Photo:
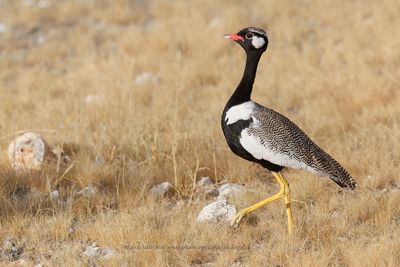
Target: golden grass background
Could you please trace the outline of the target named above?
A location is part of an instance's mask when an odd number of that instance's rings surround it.
[[[398,32],[400,5],[398,1],[142,1],[23,1],[1,0],[0,5],[0,20],[7,28],[0,36],[0,149],[0,237],[12,236],[24,249],[24,257],[51,266],[92,264],[82,257],[82,242],[93,242],[114,248],[118,254],[113,258],[95,263],[100,265],[213,266],[306,266],[400,266],[400,181],[399,177],[400,141],[400,36]],[[233,229],[224,224],[202,225],[196,223],[197,214],[208,201],[190,201],[194,179],[207,175],[218,181],[244,182],[248,191],[244,196],[230,200],[239,210],[273,193],[278,188],[270,173],[233,155],[228,149],[220,128],[220,115],[227,100],[240,79],[244,65],[244,53],[237,45],[222,38],[223,34],[237,31],[247,26],[257,26],[267,30],[271,44],[260,62],[253,99],[288,116],[322,147],[346,167],[360,185],[355,192],[342,191],[328,179],[289,169],[284,173],[291,185],[294,211],[296,229],[293,235],[287,235],[284,203],[275,203],[255,212],[259,223],[243,223],[239,229]],[[67,143],[78,144],[82,149],[73,157],[74,167],[60,180],[61,172],[50,167],[35,175],[16,175],[9,165],[5,151],[15,132],[35,128],[51,145]],[[33,187],[42,192],[50,192],[57,188],[66,196],[90,184],[97,184],[103,191],[91,199],[79,199],[64,208],[44,196],[28,202],[15,200],[18,189]],[[155,199],[148,196],[148,187],[164,180],[172,183],[180,193],[171,199]],[[131,248],[139,244],[158,246],[243,246],[250,249],[158,249],[140,250]],[[159,75],[159,81],[137,84],[134,79],[144,71]],[[94,164],[94,155],[102,155],[106,162],[102,167]],[[95,99],[88,103],[88,96]]]

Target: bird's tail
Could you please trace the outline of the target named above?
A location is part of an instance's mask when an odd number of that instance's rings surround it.
[[[350,174],[338,163],[339,165],[339,167],[335,170],[333,174],[331,174],[328,176],[340,186],[349,188],[353,190],[356,188],[357,184],[356,182]]]
[[[352,189],[352,190],[356,188],[357,184],[356,182],[350,174],[334,159],[328,154],[322,150],[323,154],[321,158],[320,156],[319,158],[316,163],[317,163],[318,169],[324,174],[329,177],[340,186],[342,187],[346,187]]]

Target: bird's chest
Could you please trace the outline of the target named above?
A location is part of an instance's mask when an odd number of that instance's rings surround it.
[[[252,122],[251,118],[247,120],[240,120],[232,124],[226,124],[226,122],[222,122],[222,127],[224,135],[228,145],[232,151],[233,152],[237,155],[250,160],[251,159],[250,155],[243,147],[240,142],[241,136],[242,131],[247,128],[249,127]]]
[[[249,160],[252,159],[251,155],[244,149],[240,142],[241,136],[243,130],[250,127],[253,122],[252,113],[252,102],[246,102],[246,103],[226,109],[223,114],[221,119],[221,123],[222,129],[228,145],[233,152],[238,155]]]
[[[225,137],[228,143],[229,144],[239,142],[241,135],[242,131],[250,126],[252,122],[251,118],[247,120],[240,120],[232,124],[227,124],[226,121],[222,121],[222,129]]]

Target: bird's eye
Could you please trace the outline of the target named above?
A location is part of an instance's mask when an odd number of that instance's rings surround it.
[[[246,39],[252,39],[254,35],[252,33],[248,33],[245,35]]]

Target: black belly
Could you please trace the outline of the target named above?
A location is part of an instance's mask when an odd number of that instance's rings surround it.
[[[226,121],[224,121],[225,114],[223,114],[221,122],[222,129],[226,140],[228,145],[233,153],[249,161],[257,163],[261,165],[265,168],[271,171],[278,172],[283,169],[283,167],[272,163],[266,160],[261,159],[261,160],[255,158],[248,152],[243,147],[240,143],[240,138],[242,130],[249,127],[252,122],[252,119],[246,120],[240,120],[230,125],[226,125]]]

